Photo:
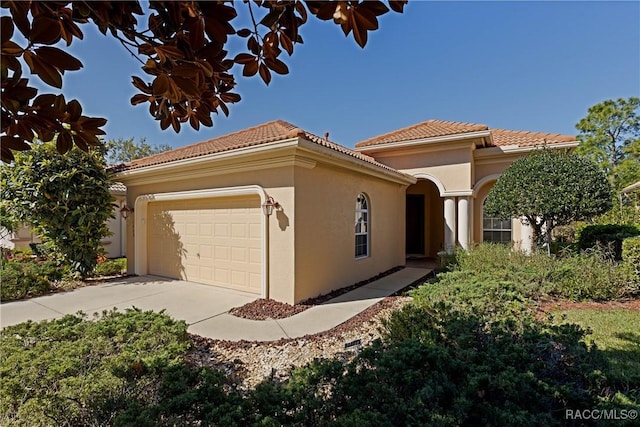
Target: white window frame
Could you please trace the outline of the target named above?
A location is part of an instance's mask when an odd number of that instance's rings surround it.
[[[370,251],[370,203],[366,194],[360,192],[356,199],[355,219],[354,226],[354,252],[356,260],[369,257]],[[362,245],[358,243],[358,237],[360,237],[364,235],[365,242],[364,253],[359,253],[359,249],[361,249]],[[361,197],[364,202],[364,208],[360,201]]]
[[[486,201],[486,197],[482,205],[482,228],[481,232],[482,242],[496,243],[505,244],[513,244],[513,219],[509,218],[509,228],[485,228],[485,221],[490,219],[492,226],[496,222],[500,223],[506,221],[496,217],[490,217],[486,216],[484,210],[484,206]],[[497,241],[485,239],[485,231],[490,232],[509,232],[509,241]]]

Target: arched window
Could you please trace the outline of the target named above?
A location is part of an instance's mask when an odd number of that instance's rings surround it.
[[[358,196],[356,201],[355,218],[355,257],[360,258],[367,257],[369,253],[369,204],[365,195],[361,193]]]
[[[504,219],[488,216],[484,214],[484,201],[483,203],[483,211],[482,234],[482,241],[487,242],[510,244],[512,241],[512,219]]]

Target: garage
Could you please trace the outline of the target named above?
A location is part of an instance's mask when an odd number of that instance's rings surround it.
[[[149,201],[147,208],[147,269],[149,274],[223,287],[258,294],[262,292],[262,273],[263,269],[262,244],[263,238],[261,201],[259,195],[246,195],[244,196],[155,201]]]

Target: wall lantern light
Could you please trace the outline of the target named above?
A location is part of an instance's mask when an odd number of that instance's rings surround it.
[[[266,216],[270,216],[272,213],[274,208],[276,208],[280,205],[278,203],[274,201],[273,197],[269,196],[262,205],[263,211],[263,212]]]
[[[129,214],[134,212],[134,209],[127,206],[125,201],[125,203],[120,210],[120,215],[121,213],[122,218],[126,220],[129,216]]]

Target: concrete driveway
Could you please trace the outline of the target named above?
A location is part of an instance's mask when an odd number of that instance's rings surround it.
[[[78,288],[68,292],[63,292],[25,300],[0,304],[0,323],[2,327],[30,320],[37,321],[57,318],[80,311],[90,315],[115,308],[122,310],[133,307],[145,310],[158,310],[165,309],[167,313],[174,318],[184,320],[190,325],[203,321],[227,312],[234,307],[243,305],[258,298],[256,295],[195,283],[149,276],[129,277],[97,285]]]
[[[144,310],[164,310],[170,316],[187,322],[189,332],[209,338],[226,340],[273,341],[278,339],[299,337],[328,330],[342,323],[391,294],[423,278],[430,273],[430,269],[408,267],[285,319],[257,321],[239,318],[227,313],[231,308],[240,306],[260,298],[256,295],[207,285],[150,276],[132,277],[22,301],[4,303],[0,305],[0,326],[4,327],[29,320],[38,321],[57,318],[80,311],[90,315],[115,308],[122,310],[133,307]]]

